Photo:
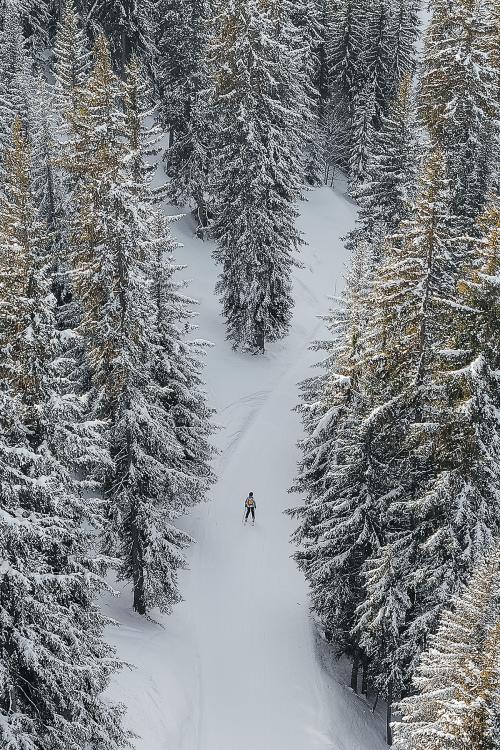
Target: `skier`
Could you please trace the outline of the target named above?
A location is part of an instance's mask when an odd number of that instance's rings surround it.
[[[245,501],[246,514],[245,515],[245,524],[249,518],[250,512],[252,515],[252,524],[256,523],[255,522],[255,514],[256,504],[253,496],[253,492],[250,492],[248,496]]]

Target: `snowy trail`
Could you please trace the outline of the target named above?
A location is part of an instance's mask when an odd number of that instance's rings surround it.
[[[345,258],[340,238],[352,225],[355,209],[344,198],[325,188],[311,194],[308,202],[302,205],[302,229],[310,246],[303,251],[304,268],[295,272],[296,306],[292,333],[262,358],[233,353],[225,340],[218,300],[212,295],[217,272],[210,257],[211,246],[192,239],[187,221],[176,226],[185,248],[178,256],[194,276],[189,292],[200,300],[200,336],[216,343],[209,353],[205,375],[211,403],[216,407],[220,431],[215,439],[221,452],[217,464],[219,479],[209,503],[196,509],[183,523],[197,541],[189,554],[190,570],[183,576],[182,587],[185,600],[172,617],[163,619],[164,627],[142,621],[127,610],[129,591],[113,607],[113,614],[124,626],[111,634],[121,656],[138,666],[134,674],[121,676],[114,690],[129,707],[129,723],[140,736],[139,750],[380,750],[385,747],[380,728],[365,704],[322,668],[317,657],[305,583],[290,556],[289,537],[293,524],[282,512],[297,500],[286,492],[295,475],[300,421],[292,410],[297,400],[297,382],[308,376],[317,355],[306,350],[311,340],[324,332],[317,316],[327,311],[328,297],[341,287]],[[249,490],[254,491],[258,507],[255,527],[242,525],[243,501]]]

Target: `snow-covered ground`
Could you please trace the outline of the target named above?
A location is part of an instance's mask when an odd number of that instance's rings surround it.
[[[341,288],[346,257],[340,239],[354,223],[355,207],[340,194],[325,188],[311,192],[301,207],[301,227],[308,244],[301,257],[305,267],[294,273],[296,306],[292,331],[285,341],[272,346],[264,358],[234,353],[225,339],[219,303],[213,292],[217,271],[211,258],[212,245],[193,238],[193,226],[187,218],[173,227],[185,247],[177,253],[179,261],[187,263],[193,280],[188,292],[199,300],[199,336],[216,344],[209,352],[205,375],[211,403],[217,408],[219,458],[216,467],[219,477],[210,502],[196,508],[183,524],[197,541],[188,554],[190,569],[182,575],[182,589],[185,599],[170,618],[158,616],[158,622],[144,620],[130,611],[130,590],[105,605],[121,626],[109,632],[121,658],[136,666],[123,670],[112,687],[113,696],[127,704],[127,723],[139,736],[137,750],[380,750],[385,747],[380,719],[373,716],[368,705],[343,684],[341,669],[325,658],[324,647],[317,646],[304,580],[291,558],[289,538],[293,523],[282,512],[297,500],[286,493],[295,474],[300,421],[292,410],[298,399],[297,383],[310,374],[310,366],[318,356],[308,351],[308,343],[325,332],[317,316],[327,311],[329,297]],[[252,490],[257,502],[256,527],[242,525],[243,499]]]

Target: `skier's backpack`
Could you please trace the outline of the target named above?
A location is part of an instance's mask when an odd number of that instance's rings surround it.
[[[255,503],[254,498],[249,496],[246,501],[246,507],[250,508],[253,507],[254,507]]]

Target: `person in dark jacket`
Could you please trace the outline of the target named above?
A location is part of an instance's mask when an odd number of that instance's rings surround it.
[[[250,513],[252,516],[252,523],[256,522],[255,521],[255,516],[256,504],[253,496],[253,492],[250,492],[248,496],[245,501],[246,514],[245,515],[245,524],[250,516]]]

